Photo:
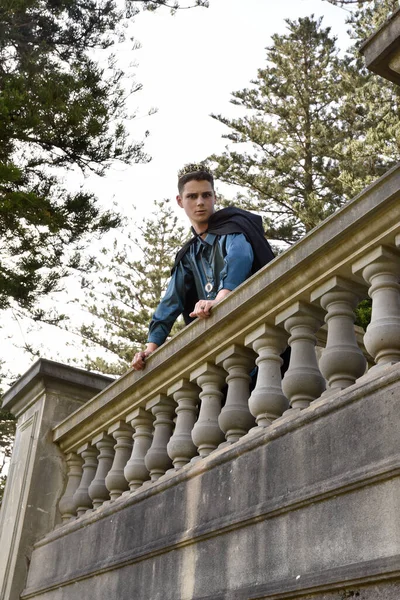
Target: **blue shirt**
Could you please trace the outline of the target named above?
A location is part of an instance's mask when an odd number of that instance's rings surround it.
[[[164,296],[154,314],[149,329],[148,342],[152,342],[158,345],[164,343],[175,321],[184,310],[186,294],[195,287],[199,299],[213,300],[221,289],[233,290],[250,276],[254,257],[251,245],[242,233],[219,235],[208,233],[205,239],[197,238],[196,242],[192,244],[174,271]]]

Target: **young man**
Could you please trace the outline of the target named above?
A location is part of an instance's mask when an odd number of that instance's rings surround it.
[[[203,164],[191,164],[184,167],[179,173],[177,203],[185,212],[191,224],[194,237],[186,243],[178,253],[166,293],[156,310],[150,323],[148,341],[145,350],[135,354],[132,365],[135,370],[142,370],[145,365],[145,359],[165,341],[175,320],[182,313],[187,324],[196,318],[208,318],[214,306],[251,275],[274,257],[273,253],[264,235],[261,217],[240,209],[231,207],[214,212],[215,196],[213,176]]]

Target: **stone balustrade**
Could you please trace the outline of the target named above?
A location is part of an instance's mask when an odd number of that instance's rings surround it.
[[[400,171],[397,167],[242,285],[216,307],[210,319],[194,323],[186,328],[151,356],[143,372],[130,371],[57,426],[54,431],[54,440],[64,452],[69,468],[69,481],[58,508],[66,521],[158,482],[166,473],[180,470],[271,425],[277,420],[292,419],[318,398],[337,394],[367,377],[379,376],[379,370],[400,360],[400,192]],[[354,326],[354,310],[358,302],[369,295],[372,300],[372,319],[364,338],[365,348],[360,349]],[[281,380],[282,354],[288,344],[291,348],[290,365]],[[317,339],[323,326],[326,333],[326,348],[316,354]],[[367,355],[373,366],[366,373]]]

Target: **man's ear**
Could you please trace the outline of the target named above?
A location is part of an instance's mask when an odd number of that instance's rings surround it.
[[[177,204],[182,208],[183,208],[182,201],[182,199],[180,195],[177,195],[176,198]]]

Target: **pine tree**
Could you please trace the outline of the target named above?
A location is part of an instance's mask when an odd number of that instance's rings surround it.
[[[111,63],[103,67],[93,60],[92,49],[107,50],[113,43],[123,16],[113,2],[98,2],[93,0],[83,3],[67,0],[13,0],[0,6],[0,152],[0,310],[15,303],[32,311],[38,298],[54,290],[65,273],[71,268],[78,268],[82,262],[81,248],[90,235],[103,233],[120,223],[118,215],[101,211],[94,196],[82,190],[72,194],[64,189],[61,180],[65,169],[92,171],[102,174],[115,158],[127,163],[146,160],[141,144],[129,143],[123,122],[125,118],[125,91],[121,83],[122,73]]]
[[[346,56],[346,67],[343,71],[343,84],[345,92],[339,113],[339,118],[345,135],[337,150],[340,161],[340,177],[346,197],[353,197],[400,160],[400,132],[399,128],[400,108],[400,88],[365,69],[364,60],[360,52],[360,45],[385,22],[388,17],[399,7],[398,0],[375,0],[358,4],[358,9],[350,12],[347,22],[350,26],[350,33],[353,43]]]
[[[165,291],[176,252],[182,245],[186,237],[184,228],[178,225],[178,219],[174,214],[169,200],[155,201],[155,207],[150,217],[143,220],[143,224],[137,226],[137,235],[130,237],[127,243],[121,245],[117,239],[111,249],[103,248],[103,257],[96,262],[96,272],[101,273],[100,277],[85,282],[87,289],[87,296],[82,305],[94,318],[93,322],[81,326],[80,334],[91,349],[85,364],[86,368],[110,374],[120,374],[128,369],[134,353],[146,343],[149,323],[153,313]],[[92,358],[98,346],[106,350],[111,358],[98,357]],[[176,332],[179,327],[179,323],[172,332]]]
[[[335,38],[330,35],[330,29],[321,27],[321,20],[311,17],[287,22],[288,34],[271,36],[274,44],[267,49],[267,66],[259,70],[252,87],[233,93],[232,104],[245,109],[245,116],[234,119],[225,118],[220,115],[211,115],[232,130],[223,137],[239,147],[237,151],[228,146],[221,156],[214,155],[209,158],[219,180],[239,186],[242,190],[234,201],[242,207],[263,212],[266,217],[267,236],[271,239],[293,243],[342,204],[345,200],[339,176],[339,165],[335,150],[343,135],[338,119],[339,102],[342,93],[341,76],[342,61],[339,57]]]

